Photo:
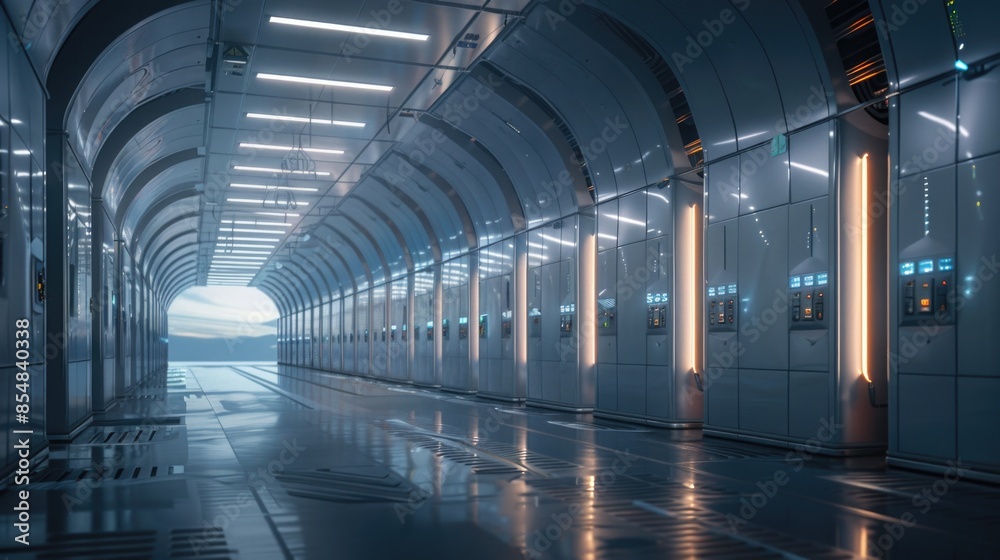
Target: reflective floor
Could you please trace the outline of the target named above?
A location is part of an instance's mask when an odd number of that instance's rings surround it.
[[[49,462],[32,487],[32,547],[13,548],[5,537],[0,553],[2,558],[199,558],[210,559],[497,558],[998,558],[1000,545],[991,535],[997,524],[1000,489],[962,479],[961,469],[941,476],[887,470],[881,458],[835,459],[702,437],[699,431],[669,431],[489,401],[302,369],[256,364],[230,366],[177,365],[163,379],[141,388],[68,445],[52,448]],[[13,523],[14,494],[0,494],[0,524],[7,535]]]

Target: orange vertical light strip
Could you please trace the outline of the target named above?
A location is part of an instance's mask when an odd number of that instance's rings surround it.
[[[690,210],[690,226],[689,269],[687,275],[689,279],[689,293],[688,300],[691,306],[689,321],[689,344],[691,367],[692,373],[697,374],[699,362],[698,341],[700,331],[698,327],[698,317],[700,312],[698,302],[699,298],[698,273],[697,263],[698,247],[697,225],[698,215],[696,205],[691,205]]]
[[[869,156],[866,152],[861,158],[861,187],[860,198],[861,240],[861,311],[860,315],[861,321],[861,335],[860,346],[861,360],[860,367],[861,373],[870,384],[871,380],[868,371],[868,325],[869,321],[868,310],[868,229],[867,224],[868,174],[868,160]]]

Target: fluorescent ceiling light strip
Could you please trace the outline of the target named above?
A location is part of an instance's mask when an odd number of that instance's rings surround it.
[[[391,92],[394,88],[391,86],[334,80],[296,76],[266,73],[258,73],[256,78],[266,80],[315,85],[353,89],[386,92]]]
[[[244,270],[248,269],[253,270],[259,270],[261,265],[245,265],[223,264],[213,264],[212,270]]]
[[[232,248],[263,249],[269,249],[273,251],[278,245],[272,244],[260,244],[238,243],[219,242],[218,247]]]
[[[262,256],[253,257],[249,256],[233,256],[225,255],[223,256],[215,255],[212,261],[213,265],[222,264],[257,264],[266,261],[270,257]]]
[[[296,218],[300,217],[300,214],[294,213],[270,212],[265,212],[259,211],[254,213],[255,215],[259,215],[275,217],[292,218]]]
[[[272,23],[302,27],[326,30],[394,38],[417,41],[426,41],[430,35],[422,34],[347,25],[341,24],[272,16],[269,21]]]
[[[335,120],[312,118],[284,115],[268,114],[248,112],[245,116],[254,119],[276,120],[280,121],[306,123],[361,128],[365,127],[366,123],[362,122]]]
[[[241,254],[250,255],[268,255],[272,254],[272,251],[251,250],[231,249],[226,248],[222,247],[217,247],[216,252],[216,256],[228,254],[233,254],[237,255]]]
[[[241,142],[239,146],[242,148],[266,150],[285,151],[290,151],[300,149],[305,152],[313,153],[339,155],[345,154],[345,150],[307,147],[301,147],[277,145],[260,144]]]
[[[281,241],[280,239],[276,238],[263,238],[247,237],[237,236],[235,237],[221,236],[217,239],[220,241],[243,241],[266,242],[270,242],[277,243]]]
[[[226,233],[230,232],[241,233],[255,233],[276,235],[280,235],[285,233],[284,231],[268,229],[260,229],[240,228],[221,226],[220,231]]]
[[[229,186],[233,188],[261,190],[279,190],[286,191],[309,192],[318,192],[319,188],[309,187],[300,187],[278,186],[259,185],[239,183],[233,183]]]
[[[221,223],[226,224],[249,225],[261,226],[272,227],[270,226],[279,227],[289,227],[293,225],[292,223],[251,220],[222,220]]]
[[[238,165],[234,165],[234,170],[266,173],[283,174],[315,175],[318,176],[329,176],[330,172],[295,170],[288,170],[277,168],[272,168]]]
[[[259,199],[254,199],[232,198],[227,198],[227,202],[239,203],[243,203],[264,204],[264,201]],[[296,201],[296,205],[308,206],[307,202]]]

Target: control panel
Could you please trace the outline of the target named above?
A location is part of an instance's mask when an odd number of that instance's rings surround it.
[[[367,342],[368,344],[370,335],[368,329],[365,329],[364,332],[363,339],[366,344]]]
[[[426,329],[426,340],[431,342],[434,338],[434,325],[433,321],[429,321],[431,322],[427,322]]]
[[[512,311],[508,310],[503,312],[501,317],[502,321],[501,325],[502,333],[502,338],[507,339],[512,338]]]
[[[483,339],[488,337],[488,315],[484,314],[479,316],[479,338]]]
[[[397,326],[392,324],[390,332],[390,341],[395,341],[396,339],[397,330]]]
[[[442,322],[442,340],[450,340],[450,320],[445,318]]]
[[[575,304],[569,304],[560,306],[560,333],[562,337],[567,337],[572,335],[575,315]]]
[[[468,339],[469,335],[469,321],[468,317],[459,317],[459,339],[462,340]]]
[[[597,322],[599,335],[615,335],[617,328],[616,316],[617,312],[616,305],[616,300],[613,298],[598,299],[598,313]]]
[[[738,295],[738,288],[737,284],[710,286],[707,293],[708,330],[713,332],[724,331],[736,331],[737,327]]]
[[[401,340],[404,342],[408,341],[408,328],[407,324],[404,323],[402,326],[401,333]],[[419,337],[419,332],[418,335]]]
[[[945,257],[924,259],[917,261],[908,261],[900,264],[901,295],[900,299],[901,311],[900,317],[902,325],[915,325],[931,319],[939,324],[951,324],[954,320],[952,309],[954,302],[951,292],[954,285],[954,257]]]
[[[829,272],[818,272],[816,273],[793,276],[789,278],[789,312],[793,329],[825,328],[826,324],[829,287]]]
[[[668,294],[664,293],[647,293],[646,297],[647,309],[647,334],[664,334],[667,328],[668,304]]]
[[[387,330],[384,326],[382,329],[381,336],[381,342],[386,342],[387,338]]]

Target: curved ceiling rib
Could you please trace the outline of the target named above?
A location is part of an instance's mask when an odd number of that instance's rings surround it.
[[[199,89],[187,88],[171,92],[151,100],[137,107],[115,127],[102,144],[94,160],[91,178],[95,185],[104,185],[111,171],[112,164],[132,141],[148,126],[170,114],[193,107],[204,107],[204,91]]]
[[[188,3],[182,0],[145,0],[141,2],[130,0],[104,0],[99,2],[87,2],[85,12],[75,17],[78,21],[70,28],[65,28],[70,32],[59,42],[58,51],[47,66],[46,86],[50,94],[47,110],[49,116],[59,115],[61,123],[74,94],[85,75],[106,49],[131,29],[149,19]],[[189,2],[193,5],[208,6],[208,2]]]
[[[441,134],[453,144],[465,152],[482,167],[496,182],[505,203],[505,211],[509,213],[511,222],[512,233],[522,232],[526,227],[526,222],[523,206],[513,182],[497,158],[486,148],[474,138],[464,133],[458,128],[447,121],[432,114],[428,113],[418,116],[419,122]]]
[[[401,258],[403,262],[403,270],[400,272],[412,272],[413,268],[412,250],[404,237],[398,224],[377,205],[359,197],[350,199],[355,201],[376,218],[376,223],[380,223],[386,227],[389,231],[401,250]],[[356,227],[364,227],[356,220],[352,220]],[[397,277],[397,273],[393,273],[393,277]]]
[[[123,228],[125,216],[132,212],[132,207],[140,195],[148,195],[148,186],[160,175],[174,168],[200,159],[197,149],[188,149],[167,156],[148,164],[132,183],[122,190],[118,199],[114,205],[115,209],[113,220],[116,226]],[[184,185],[168,185],[168,188],[180,188]]]
[[[421,206],[409,195],[391,183],[379,177],[371,176],[368,180],[378,185],[387,191],[393,197],[399,200],[403,208],[409,211],[419,222],[422,231],[425,235],[432,258],[434,262],[440,262],[442,258],[442,253],[440,243],[431,220]],[[418,250],[418,257],[420,253]]]

